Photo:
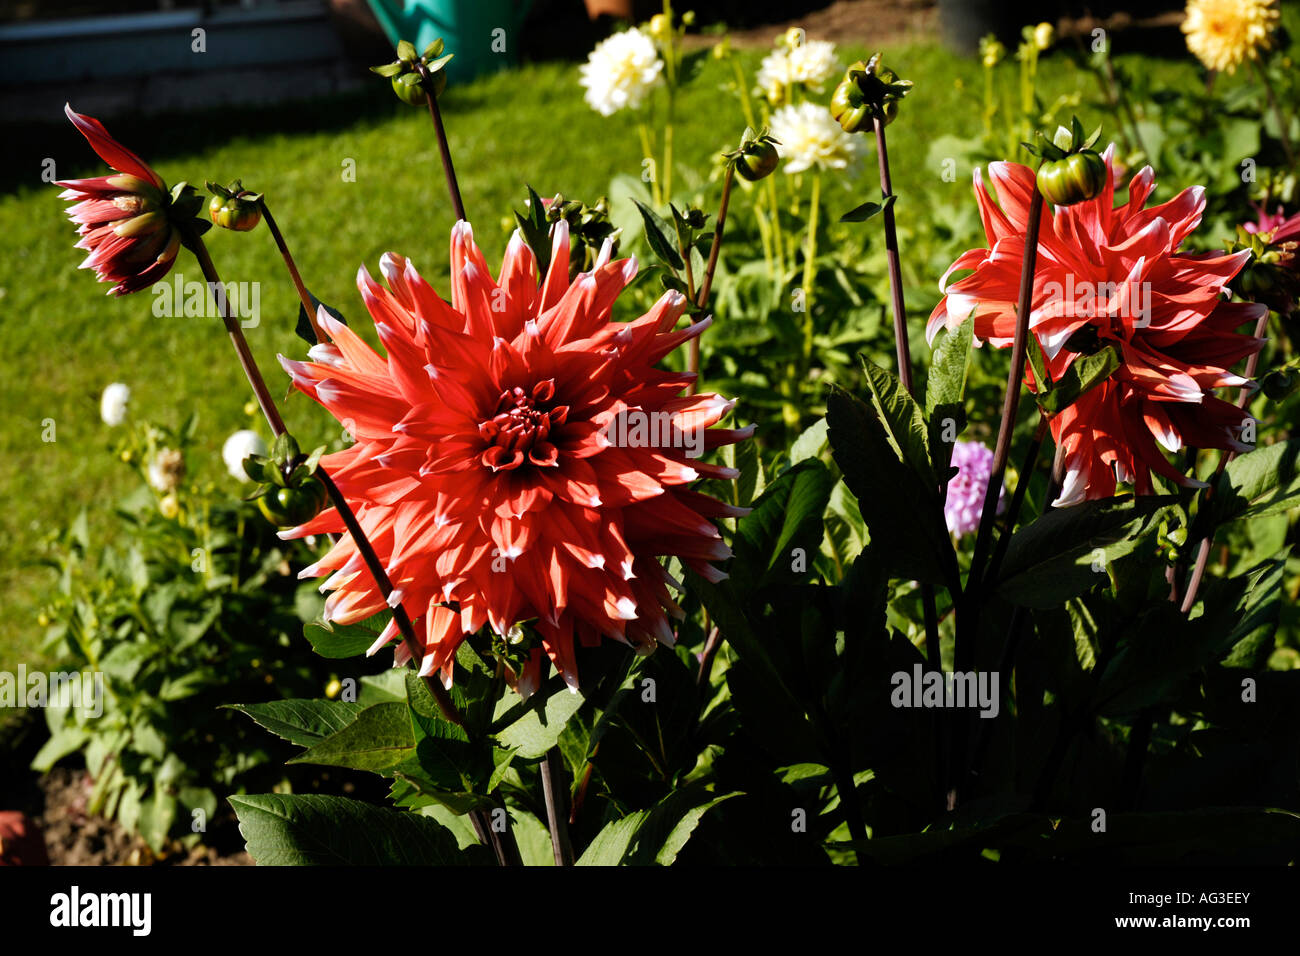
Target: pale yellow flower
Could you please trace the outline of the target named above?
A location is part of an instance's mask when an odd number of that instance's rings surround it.
[[[1274,0],[1189,0],[1182,29],[1187,36],[1187,46],[1208,69],[1231,73],[1246,60],[1257,58],[1261,50],[1269,48],[1279,17]]]
[[[1005,55],[1006,51],[1004,46],[993,34],[988,34],[980,40],[979,48],[983,64],[987,68],[994,68]]]
[[[1039,51],[1045,51],[1052,45],[1055,40],[1055,31],[1053,25],[1047,22],[1041,22],[1034,29],[1034,41],[1035,45]]]

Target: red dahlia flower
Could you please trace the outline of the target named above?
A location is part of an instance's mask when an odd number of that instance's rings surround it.
[[[689,459],[688,455],[746,438],[753,430],[710,430],[735,404],[712,394],[680,395],[695,377],[656,368],[656,362],[709,325],[708,319],[674,332],[688,301],[670,290],[647,314],[629,324],[609,320],[614,300],[636,273],[635,260],[611,261],[608,241],[592,270],[569,282],[569,226],[555,223],[551,265],[539,286],[535,256],[516,232],[506,250],[500,280],[494,282],[466,222],[451,231],[452,304],[441,300],[407,260],[390,253],[380,259],[388,290],[361,270],[357,282],[388,356],[379,357],[352,331],[321,311],[320,322],[333,342],[312,347],[310,363],[282,360],[297,388],[316,399],[348,429],[357,443],[322,460],[350,503],[412,617],[425,645],[422,674],[439,671],[450,686],[455,651],[465,637],[488,624],[503,637],[528,622],[541,640],[513,681],[522,694],[532,693],[542,677],[542,651],[576,690],[575,638],[590,646],[607,636],[646,650],[675,640],[665,612],[682,615],[667,587],[675,583],[657,558],[671,555],[712,581],[722,576],[711,564],[730,555],[711,519],[742,512],[688,488],[698,477],[734,478],[734,470]],[[303,577],[329,574],[325,618],[343,623],[364,619],[386,606],[348,534]],[[284,537],[345,531],[337,512],[331,509]],[[653,444],[638,423],[671,423]],[[398,637],[390,623],[370,652]],[[409,656],[399,644],[398,663]]]
[[[116,283],[110,292],[121,296],[150,286],[171,270],[182,240],[169,218],[170,197],[165,182],[142,159],[113,139],[99,120],[76,113],[65,104],[65,113],[101,158],[119,174],[89,179],[55,182],[66,189],[59,198],[76,202],[69,210],[69,218],[79,225],[80,242],[75,246],[89,252],[79,268],[93,268],[99,281]]]
[[[1051,377],[1057,381],[1079,354],[1109,345],[1117,347],[1123,362],[1114,374],[1050,420],[1054,441],[1064,449],[1064,480],[1057,507],[1114,494],[1118,480],[1132,484],[1139,495],[1153,493],[1152,471],[1182,485],[1199,486],[1169,463],[1161,449],[1173,452],[1185,447],[1249,450],[1238,437],[1249,414],[1212,394],[1214,387],[1246,387],[1250,382],[1228,370],[1237,361],[1261,348],[1263,341],[1235,331],[1265,314],[1264,305],[1226,302],[1219,296],[1250,254],[1179,254],[1180,243],[1197,227],[1205,206],[1202,187],[1189,188],[1165,204],[1143,209],[1153,189],[1154,172],[1147,166],[1130,181],[1126,203],[1115,206],[1112,149],[1106,151],[1108,182],[1098,198],[1043,214],[1029,327],[1043,348]],[[941,325],[954,329],[973,313],[975,336],[1000,348],[1012,345],[1034,171],[1020,164],[1000,162],[988,166],[999,203],[992,201],[976,169],[975,192],[990,249],[973,249],[961,255],[939,282],[945,295],[933,312],[926,331],[931,342]],[[947,281],[954,271],[969,269],[974,273],[954,282]]]

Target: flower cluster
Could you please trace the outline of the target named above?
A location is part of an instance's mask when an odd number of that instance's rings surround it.
[[[967,534],[977,529],[991,478],[993,454],[985,445],[977,442],[956,441],[953,448],[951,463],[959,472],[948,481],[944,510],[947,527],[951,533],[959,536]],[[1004,501],[1000,497],[999,511]]]

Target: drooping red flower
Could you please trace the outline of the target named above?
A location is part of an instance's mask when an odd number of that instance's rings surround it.
[[[1139,495],[1153,493],[1152,472],[1184,486],[1199,486],[1171,464],[1164,454],[1186,447],[1249,450],[1240,438],[1249,414],[1212,394],[1214,388],[1248,386],[1250,382],[1228,369],[1264,344],[1236,330],[1267,313],[1262,304],[1227,302],[1220,295],[1250,253],[1197,255],[1178,252],[1183,241],[1199,224],[1205,205],[1203,188],[1191,187],[1163,205],[1143,208],[1154,187],[1154,172],[1147,166],[1130,181],[1126,203],[1116,205],[1112,149],[1107,150],[1108,183],[1097,199],[1054,210],[1044,209],[1029,326],[1041,344],[1052,379],[1057,381],[1079,355],[1109,345],[1121,352],[1121,368],[1050,421],[1054,439],[1064,450],[1064,480],[1057,507],[1113,495],[1119,481],[1131,484]],[[931,342],[940,327],[955,328],[973,314],[975,337],[1002,349],[1012,344],[1034,172],[1024,165],[1002,162],[988,165],[998,202],[989,195],[976,169],[975,191],[989,247],[965,252],[939,281],[944,296],[930,317],[926,333]],[[968,269],[974,272],[950,284],[952,273]]]
[[[452,303],[446,304],[404,258],[390,253],[380,259],[387,290],[362,269],[357,281],[387,356],[378,356],[354,332],[321,311],[320,322],[332,341],[310,349],[311,362],[282,361],[299,389],[316,399],[347,428],[357,443],[323,459],[379,555],[425,643],[422,673],[438,671],[450,686],[456,647],[486,624],[505,637],[526,623],[540,642],[516,677],[516,687],[526,696],[541,680],[543,652],[576,690],[575,638],[589,647],[607,636],[647,650],[675,639],[666,616],[682,614],[669,592],[673,580],[659,559],[671,555],[712,581],[722,576],[712,564],[730,553],[710,519],[741,512],[689,488],[698,477],[735,477],[732,469],[700,462],[694,454],[748,437],[753,429],[711,429],[735,404],[713,394],[681,395],[695,377],[655,367],[664,356],[708,326],[708,318],[675,332],[688,301],[668,291],[645,316],[629,323],[610,321],[613,302],[637,271],[634,259],[611,262],[608,241],[591,272],[569,281],[569,232],[563,219],[553,226],[552,261],[539,286],[536,258],[517,233],[507,247],[499,281],[493,281],[467,222],[457,223],[451,241]],[[348,534],[303,577],[329,574],[325,618],[345,624],[366,618],[386,606]],[[331,509],[284,537],[345,531],[337,512]],[[399,636],[390,623],[371,653]],[[398,645],[398,662],[410,656]]]
[[[114,140],[99,120],[76,113],[66,104],[65,113],[94,149],[118,174],[81,180],[59,181],[55,184],[66,188],[59,198],[76,203],[68,211],[70,219],[79,225],[80,241],[75,245],[89,253],[79,267],[93,269],[99,281],[115,283],[109,293],[120,296],[148,287],[166,275],[174,263],[182,239],[167,215],[171,200],[164,180],[133,152]]]

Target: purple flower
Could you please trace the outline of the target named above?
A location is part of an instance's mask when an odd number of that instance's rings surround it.
[[[975,530],[978,526],[990,478],[993,453],[985,446],[977,442],[956,441],[950,463],[959,470],[948,484],[944,509],[947,526],[950,532],[960,536]],[[999,512],[1005,502],[1000,495]]]

